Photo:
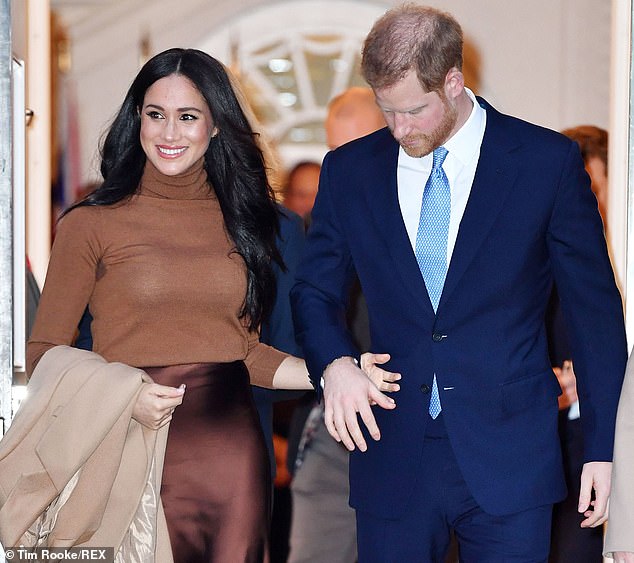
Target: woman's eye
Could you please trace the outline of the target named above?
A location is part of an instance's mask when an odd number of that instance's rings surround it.
[[[182,115],[181,115],[180,119],[186,121],[192,120],[196,120],[199,119],[195,116],[191,114],[184,114]]]
[[[149,111],[145,114],[152,119],[161,119],[164,117],[157,111]]]

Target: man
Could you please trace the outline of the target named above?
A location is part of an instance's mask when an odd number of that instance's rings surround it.
[[[314,203],[318,188],[320,169],[320,164],[310,161],[301,161],[293,167],[289,173],[283,192],[285,206],[299,215],[306,221],[310,215]]]
[[[615,412],[627,354],[621,302],[609,261],[601,221],[577,145],[559,134],[502,114],[465,88],[462,72],[462,29],[452,17],[435,9],[411,4],[392,9],[375,23],[363,46],[362,69],[389,127],[328,154],[324,159],[313,221],[292,295],[294,319],[312,377],[324,382],[325,422],[331,434],[353,451],[350,463],[351,505],[356,509],[359,561],[441,561],[452,529],[456,530],[462,561],[547,561],[552,505],[566,496],[557,431],[557,395],[561,392],[548,360],[544,313],[553,282],[557,284],[571,340],[585,429],[585,459],[579,504],[584,526],[600,526],[607,514]],[[354,360],[359,356],[342,321],[348,286],[356,271],[368,305],[373,350],[392,355],[386,369],[403,375],[394,400],[366,383]]]
[[[299,444],[302,449],[291,486],[293,507],[290,540],[289,563],[354,563],[357,559],[355,513],[348,503],[349,492],[348,469],[349,451],[341,444],[336,442],[330,437],[323,421],[323,405],[316,405],[310,412]],[[375,102],[373,93],[369,88],[352,87],[335,97],[329,104],[325,125],[327,144],[332,149],[384,127],[385,121]],[[357,348],[362,352],[369,350],[369,339],[367,321],[367,309],[360,290],[356,284],[348,311],[348,324]]]
[[[577,143],[580,149],[586,170],[591,178],[591,188],[596,197],[600,213],[605,225],[607,221],[608,179],[608,133],[605,129],[592,125],[582,125],[563,130],[562,133]]]

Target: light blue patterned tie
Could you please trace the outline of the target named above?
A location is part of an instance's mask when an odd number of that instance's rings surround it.
[[[424,190],[415,246],[415,253],[434,311],[437,310],[444,284],[447,270],[447,247],[450,216],[451,198],[449,183],[442,166],[448,151],[442,146],[433,151],[433,164],[431,173]],[[434,420],[442,410],[436,377],[434,373],[429,409],[430,415]]]

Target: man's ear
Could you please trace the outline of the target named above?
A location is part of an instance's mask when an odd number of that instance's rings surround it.
[[[448,99],[454,99],[461,94],[464,89],[464,77],[461,71],[457,67],[452,67],[448,72],[446,76],[445,81],[444,87],[445,93]]]

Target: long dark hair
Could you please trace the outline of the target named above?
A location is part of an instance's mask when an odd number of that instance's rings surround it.
[[[272,267],[272,260],[285,269],[276,244],[279,227],[278,212],[267,176],[264,156],[257,142],[257,134],[252,129],[232,87],[231,81],[224,66],[214,58],[199,50],[174,48],[156,55],[145,64],[131,84],[120,109],[113,121],[101,148],[101,171],[104,181],[96,190],[67,211],[79,206],[94,205],[111,205],[129,198],[137,191],[147,158],[140,143],[141,111],[147,89],[158,80],[173,74],[182,75],[191,81],[205,99],[219,132],[211,140],[204,157],[206,172],[218,198],[228,233],[246,264],[247,270],[247,290],[240,316],[247,319],[249,328],[253,331],[269,316],[275,296],[275,277]]]

